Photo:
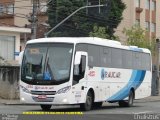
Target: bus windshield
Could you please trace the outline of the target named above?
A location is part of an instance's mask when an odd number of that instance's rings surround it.
[[[73,44],[64,44],[54,43],[50,44],[44,43],[40,43],[38,44],[29,44],[27,45],[24,53],[22,65],[21,70],[21,80],[29,84],[48,85],[54,85],[63,83],[69,81],[70,75],[71,62],[72,58],[73,48]]]

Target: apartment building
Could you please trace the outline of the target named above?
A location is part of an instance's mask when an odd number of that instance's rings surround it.
[[[23,27],[31,28],[32,26],[31,27],[31,22],[33,10],[33,0],[20,0],[22,1],[15,1],[14,4],[14,25],[18,26]],[[44,37],[44,33],[47,32],[48,28],[48,25],[46,23],[48,19],[46,12],[47,12],[47,2],[48,0],[34,0],[35,1],[36,1],[37,5],[36,15],[37,19],[37,31],[36,38],[40,38]],[[31,34],[21,34],[21,48],[23,51],[26,41],[31,39]]]
[[[0,0],[0,26],[15,27],[30,28],[31,30],[31,20],[33,16],[32,14],[33,12],[33,1],[37,3],[37,9],[36,13],[37,17],[37,32],[36,37],[39,38],[44,37],[44,33],[48,30],[48,26],[46,23],[46,22],[48,19],[47,15],[46,14],[47,8],[46,1],[48,0]],[[31,39],[31,33],[26,32],[28,34],[21,32],[20,37],[20,51],[24,49],[25,43],[27,40]]]
[[[0,56],[9,61],[19,60],[18,59],[18,55],[21,49],[20,42],[20,35],[25,33],[26,34],[31,33],[31,30],[27,28],[21,27],[15,25],[15,9],[14,5],[15,1],[13,0],[0,0]]]
[[[116,30],[116,31],[115,35],[119,36],[119,37],[123,43],[125,43],[127,38],[122,32],[124,28],[130,29],[133,25],[137,24],[141,26],[142,28],[147,30],[146,35],[147,36],[150,38],[159,38],[160,36],[160,0],[124,0],[122,1],[126,4],[126,8],[123,14],[123,18],[124,18],[121,22],[121,23]]]
[[[0,0],[0,22],[1,24],[4,23],[2,24],[14,25],[14,0]]]

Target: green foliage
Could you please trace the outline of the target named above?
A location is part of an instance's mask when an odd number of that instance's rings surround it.
[[[142,29],[139,25],[135,25],[130,28],[132,29],[128,29],[124,28],[123,33],[128,37],[127,41],[128,45],[132,45],[137,46],[143,48],[147,48],[151,50],[152,51],[154,51],[155,46],[155,42],[154,38],[153,40],[150,40],[147,36],[146,38],[146,33],[147,31]]]
[[[109,35],[108,35],[105,27],[98,27],[96,24],[93,28],[93,32],[90,32],[89,36],[92,37],[106,38],[109,38]]]
[[[115,38],[114,33],[115,32],[114,29],[118,26],[120,22],[123,18],[122,17],[123,10],[125,9],[125,4],[121,1],[123,0],[109,0],[108,4],[107,2],[107,7],[102,7],[100,8],[101,12],[99,14],[98,8],[90,8],[81,10],[74,15],[59,27],[49,35],[52,36],[62,36],[67,37],[65,36],[76,37],[86,37],[91,35],[91,33],[94,33],[94,37],[96,35],[95,33],[95,29],[96,29],[94,25],[96,24],[99,30],[98,31],[99,33],[102,29],[103,34],[106,33],[106,35],[102,35],[102,37],[108,36],[106,37],[109,38]],[[48,9],[48,22],[52,28],[73,12],[79,8],[83,6],[86,6],[86,0],[54,0],[49,4]],[[101,0],[101,4],[105,4],[106,0]]]

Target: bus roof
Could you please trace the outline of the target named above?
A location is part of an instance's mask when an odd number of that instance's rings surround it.
[[[28,41],[27,44],[38,43],[49,43],[53,42],[58,43],[56,42],[61,43],[71,43],[75,44],[80,43],[84,43],[98,45],[106,46],[111,47],[123,49],[129,50],[142,52],[151,53],[150,50],[149,50],[145,48],[139,48],[136,46],[129,46],[121,45],[121,43],[117,41],[106,39],[94,37],[52,37],[50,38],[42,38],[31,40]]]

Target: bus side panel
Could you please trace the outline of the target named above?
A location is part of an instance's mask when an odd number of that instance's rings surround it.
[[[147,71],[144,79],[143,82],[135,92],[135,99],[138,99],[150,96],[151,94],[151,80],[152,76],[151,78],[151,72],[149,71]]]
[[[151,82],[149,82],[151,80],[151,73],[149,72],[144,71],[146,70],[132,70],[132,73],[130,75],[130,80],[129,78],[127,83],[124,84],[126,85],[118,90],[119,91],[113,92],[111,89],[112,93],[111,91],[111,96],[108,100],[107,98],[107,101],[116,101],[123,100],[127,98],[130,92],[131,88],[134,88],[135,92],[136,90],[135,94],[136,98],[143,98],[149,96],[150,96],[151,88],[150,90]],[[124,79],[126,79],[125,76]],[[147,82],[145,81],[149,81]],[[115,90],[114,88],[113,90]],[[140,96],[137,96],[138,95]]]

